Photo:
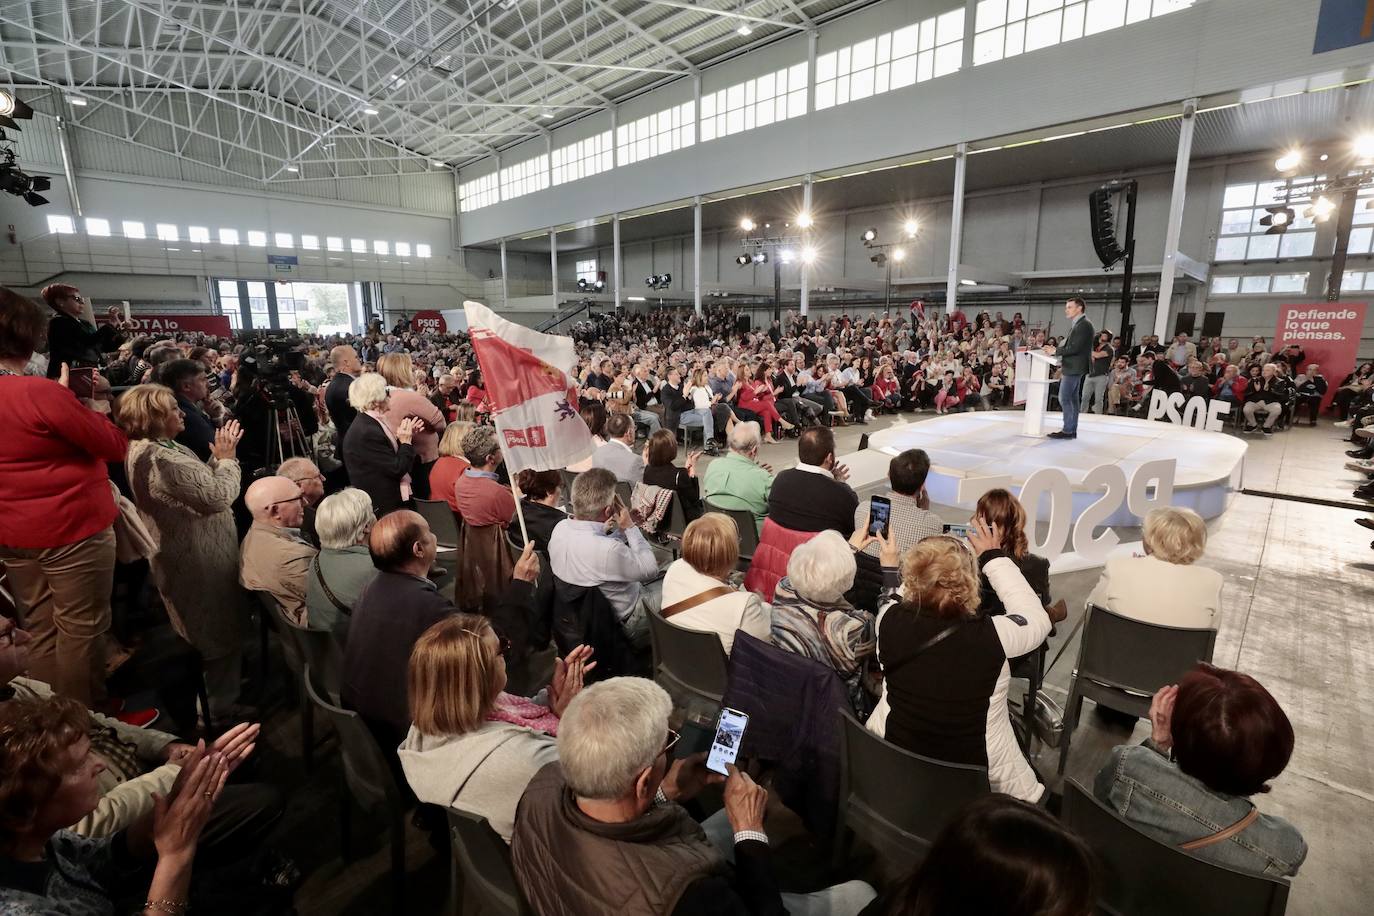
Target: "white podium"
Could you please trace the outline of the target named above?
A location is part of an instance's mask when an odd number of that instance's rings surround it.
[[[1051,381],[1049,369],[1060,364],[1060,360],[1041,351],[1024,349],[1017,352],[1015,364],[1014,403],[1019,404],[1024,403],[1026,408],[1021,435],[1038,438],[1045,438],[1044,423]]]

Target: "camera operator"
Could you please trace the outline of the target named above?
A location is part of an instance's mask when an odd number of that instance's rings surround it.
[[[308,440],[319,429],[312,395],[292,382],[289,367],[296,353],[274,353],[266,347],[260,346],[244,356],[240,363],[234,387],[230,395],[230,409],[244,431],[237,451],[245,489],[270,462],[274,465],[299,453],[304,457],[311,457],[297,446],[293,449],[293,440],[285,427],[288,406],[294,408],[308,449]],[[281,429],[281,453],[276,446],[278,432],[270,427],[274,406]]]

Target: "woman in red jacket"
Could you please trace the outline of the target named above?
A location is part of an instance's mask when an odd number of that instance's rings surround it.
[[[0,555],[23,625],[32,635],[29,653],[31,675],[88,706],[103,697],[103,638],[110,625],[110,598],[116,554],[113,526],[117,511],[105,463],[124,460],[127,444],[125,434],[100,414],[83,406],[66,386],[66,365],[57,381],[20,374],[46,334],[47,318],[34,303],[8,290],[0,289],[0,430]]]
[[[738,407],[758,413],[765,435],[764,443],[774,444],[778,441],[773,436],[773,429],[776,424],[786,431],[795,427],[782,418],[776,407],[776,396],[766,364],[760,363],[752,380],[745,381],[739,393]]]

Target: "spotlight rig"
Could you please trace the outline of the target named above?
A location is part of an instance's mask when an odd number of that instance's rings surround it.
[[[22,171],[17,162],[13,142],[0,129],[0,177],[0,190],[21,197],[31,206],[39,206],[49,203],[42,193],[51,189],[51,179],[41,176],[32,176]],[[33,109],[8,91],[0,90],[0,128],[8,128],[16,131],[21,129],[15,119],[26,120],[33,118]]]
[[[653,275],[646,278],[645,283],[646,287],[653,290],[665,290],[670,287],[672,278],[670,273],[665,273],[661,275]]]
[[[606,287],[605,280],[598,277],[595,281],[590,281],[584,278],[577,279],[577,291],[583,293],[594,292],[599,293],[604,291]]]

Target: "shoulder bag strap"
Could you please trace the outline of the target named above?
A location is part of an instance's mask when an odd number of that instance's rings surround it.
[[[1253,808],[1241,819],[1229,826],[1210,835],[1180,844],[1179,848],[1186,851],[1193,851],[1220,843],[1240,833],[1253,823],[1259,816],[1258,808]]]
[[[319,555],[317,554],[312,563],[313,568],[317,579],[326,596],[335,607],[342,613],[351,616],[351,609],[343,604],[335,595],[327,584],[323,576],[321,564],[319,560]]]
[[[724,585],[720,585],[707,590],[663,608],[660,613],[662,617],[666,619],[676,614],[698,606],[714,599],[734,592],[734,588]]]

